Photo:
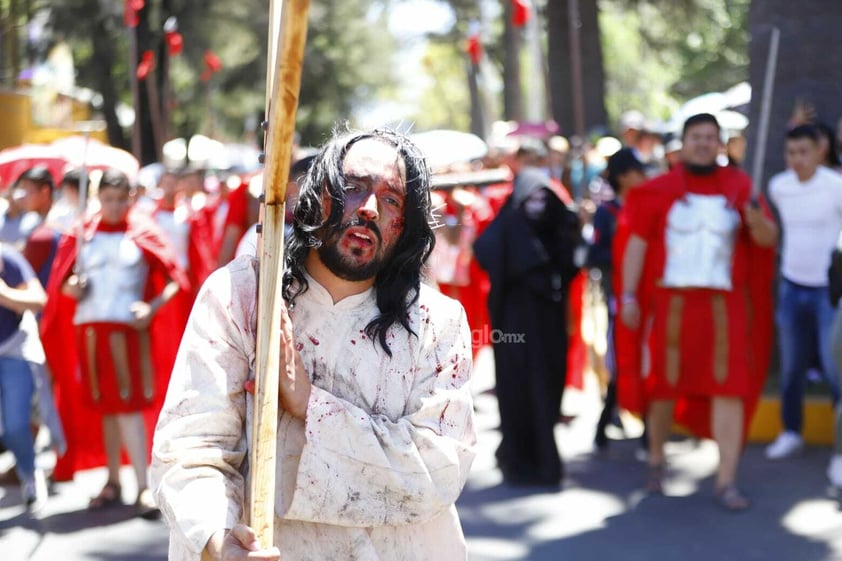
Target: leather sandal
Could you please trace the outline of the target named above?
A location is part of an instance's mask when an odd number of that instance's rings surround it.
[[[153,520],[160,517],[161,513],[154,500],[153,494],[150,489],[146,488],[139,492],[135,505],[135,510],[137,515],[142,518],[149,520]]]
[[[97,496],[91,499],[88,506],[89,510],[98,510],[119,505],[122,503],[121,494],[121,486],[117,483],[108,481]]]
[[[750,500],[744,495],[740,491],[735,484],[730,484],[716,490],[715,495],[716,501],[719,506],[725,510],[731,512],[738,512],[748,509],[751,505]]]

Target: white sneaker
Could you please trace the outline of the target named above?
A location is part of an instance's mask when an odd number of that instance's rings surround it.
[[[833,486],[838,488],[842,488],[842,454],[837,454],[832,457],[827,470],[827,476]]]
[[[32,510],[36,510],[45,504],[48,496],[48,491],[45,477],[42,470],[36,469],[32,477],[24,479],[21,484],[21,490],[23,499],[27,507]]]
[[[797,433],[790,431],[785,431],[779,435],[777,439],[765,449],[765,457],[770,460],[778,460],[791,457],[799,453],[803,450],[804,442],[802,437]]]

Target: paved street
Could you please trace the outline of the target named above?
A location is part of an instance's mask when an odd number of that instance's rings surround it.
[[[634,440],[615,440],[606,456],[593,455],[591,440],[598,399],[594,388],[567,394],[564,413],[576,416],[568,426],[559,426],[557,434],[566,462],[567,475],[563,489],[516,489],[502,485],[492,459],[498,441],[496,403],[490,388],[493,374],[486,355],[481,356],[475,382],[480,448],[468,485],[458,504],[469,544],[471,561],[519,560],[680,560],[684,561],[733,560],[842,560],[842,511],[827,486],[824,471],[831,450],[824,448],[809,448],[801,458],[773,464],[762,458],[762,446],[749,445],[743,467],[744,489],[755,500],[751,511],[740,514],[724,513],[712,502],[712,474],[717,453],[711,443],[676,439],[668,449],[671,467],[665,497],[648,497],[641,495],[642,464],[634,458]],[[100,514],[85,511],[86,500],[101,487],[104,472],[96,470],[81,474],[75,482],[55,485],[50,501],[37,518],[28,516],[19,505],[17,486],[0,488],[0,560],[5,561],[162,561],[166,559],[166,530],[163,523],[135,519],[130,505]],[[126,500],[134,500],[129,476],[123,488]]]

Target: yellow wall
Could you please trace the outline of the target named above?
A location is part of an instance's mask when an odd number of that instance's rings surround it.
[[[806,396],[804,400],[804,418],[802,434],[807,443],[817,445],[828,445],[833,443],[834,435],[834,412],[829,397]],[[762,396],[749,430],[748,440],[752,442],[772,442],[783,429],[781,420],[780,401],[776,396]]]
[[[25,134],[30,127],[31,120],[30,115],[30,103],[29,99],[26,95],[18,93],[6,91],[0,91],[0,123],[4,123],[0,128],[0,149],[18,145],[23,143]]]
[[[74,121],[73,126],[66,128],[47,128],[34,126],[31,117],[31,105],[29,97],[23,93],[0,90],[0,124],[0,149],[16,146],[26,143],[48,143],[62,137],[80,134],[89,129],[92,138],[108,143],[106,127],[104,121],[90,121],[90,110],[86,104],[74,101],[72,111]]]

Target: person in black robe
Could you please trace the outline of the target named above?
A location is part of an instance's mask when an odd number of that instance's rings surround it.
[[[513,192],[495,219],[475,242],[474,251],[480,265],[489,275],[491,286],[488,305],[492,330],[490,336],[495,358],[496,386],[501,422],[502,441],[497,451],[498,464],[507,483],[515,485],[559,485],[563,477],[563,467],[554,436],[554,427],[558,419],[566,376],[568,303],[569,286],[577,271],[577,254],[582,245],[581,231],[577,213],[562,202],[545,173],[535,168],[525,168],[515,177]]]

